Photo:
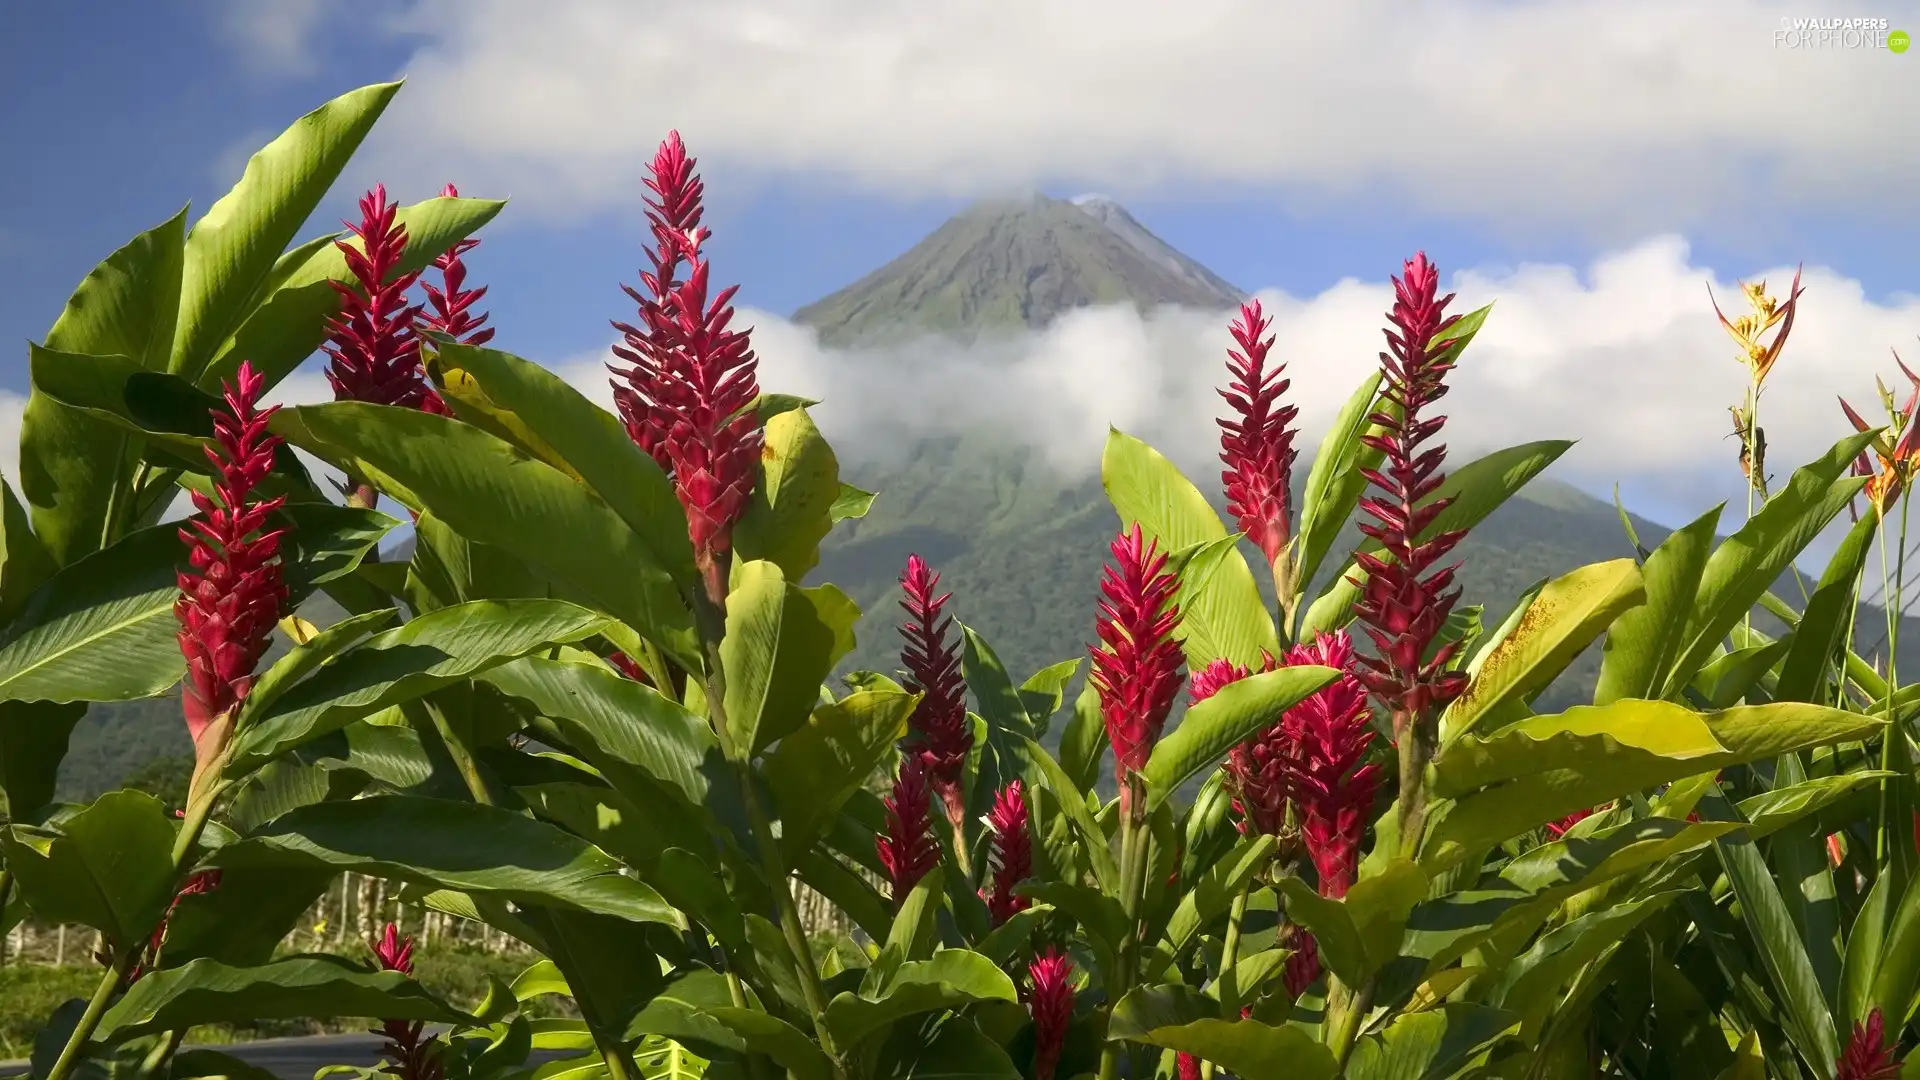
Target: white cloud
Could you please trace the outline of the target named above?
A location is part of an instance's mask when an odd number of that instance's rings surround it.
[[[317,32],[329,9],[324,0],[223,0],[215,19],[215,28],[233,47],[243,66],[256,72],[284,77],[310,75],[319,68],[313,47]]]
[[[1708,286],[1734,316],[1742,301],[1736,280],[1691,263],[1685,241],[1668,235],[1598,258],[1589,269],[1547,264],[1452,276],[1455,313],[1498,302],[1454,376],[1443,404],[1453,463],[1504,445],[1539,439],[1579,439],[1551,474],[1600,494],[1621,482],[1637,509],[1669,522],[1742,495],[1728,406],[1743,400],[1747,371],[1712,313]],[[1168,309],[1143,317],[1124,307],[1077,311],[1045,330],[1002,343],[968,347],[932,342],[864,353],[822,349],[811,331],[765,312],[743,311],[737,321],[753,325],[763,388],[822,399],[814,414],[844,457],[881,460],[908,439],[992,425],[1040,447],[1057,467],[1075,473],[1095,469],[1108,424],[1150,441],[1203,483],[1214,473],[1229,314]],[[1776,484],[1850,430],[1834,398],[1842,393],[1869,417],[1878,415],[1873,378],[1880,374],[1905,393],[1888,348],[1919,362],[1920,298],[1868,299],[1858,282],[1826,267],[1807,267],[1796,328],[1761,403]],[[1262,291],[1302,422],[1302,469],[1333,414],[1378,361],[1390,284],[1345,280],[1310,298]],[[602,356],[557,365],[572,382],[610,406]],[[1775,296],[1785,296],[1792,267],[1762,273]],[[1722,521],[1736,525],[1742,511],[1736,504]]]
[[[411,81],[376,137],[382,174],[417,188],[456,173],[481,188],[515,194],[524,210],[635,202],[643,162],[670,126],[711,162],[823,172],[902,194],[970,194],[1009,184],[1085,181],[1125,194],[1212,182],[1279,187],[1310,198],[1384,189],[1449,212],[1652,230],[1710,213],[1732,217],[1789,203],[1840,210],[1891,208],[1920,161],[1920,145],[1906,138],[1917,59],[1882,50],[1777,48],[1773,32],[1807,6],[1770,0],[1462,0],[1446,3],[1191,0],[1172,11],[1157,0],[973,0],[967,3],[901,3],[896,0],[712,0],[683,4],[587,0],[544,6],[505,0],[422,0],[398,26],[429,39],[405,67]],[[1913,0],[1876,5],[1897,29],[1920,12]]]

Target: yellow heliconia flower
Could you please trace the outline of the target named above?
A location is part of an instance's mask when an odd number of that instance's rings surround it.
[[[1802,292],[1800,271],[1796,270],[1789,297],[1783,304],[1767,293],[1765,280],[1753,283],[1741,282],[1740,287],[1754,312],[1729,321],[1714,299],[1715,311],[1723,326],[1741,349],[1741,359],[1749,368],[1752,381],[1756,387],[1762,383],[1779,357],[1791,330],[1799,297]],[[1769,342],[1764,335],[1777,328],[1777,332]]]
[[[1904,405],[1895,407],[1893,395],[1876,376],[1876,386],[1890,421],[1870,446],[1872,455],[1863,449],[1851,468],[1851,475],[1870,477],[1862,492],[1882,519],[1920,475],[1920,424],[1915,423],[1916,410],[1920,403],[1920,377],[1906,366],[1895,352],[1894,359],[1911,384],[1911,392]],[[1847,418],[1861,434],[1875,429],[1842,398],[1839,404]]]

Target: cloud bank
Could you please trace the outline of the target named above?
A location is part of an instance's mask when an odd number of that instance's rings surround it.
[[[1788,203],[1823,210],[1889,209],[1920,161],[1920,144],[1890,134],[1907,128],[1916,59],[1879,48],[1783,47],[1773,35],[1806,7],[1776,0],[1464,0],[1449,4],[1191,1],[1172,14],[1157,0],[981,0],[948,4],[868,0],[707,0],[692,4],[586,0],[547,6],[503,0],[420,0],[389,28],[425,40],[405,67],[410,85],[376,135],[379,172],[420,188],[457,173],[481,189],[513,193],[524,212],[631,203],[643,163],[667,128],[678,127],[710,162],[817,172],[899,195],[967,195],[1012,184],[1087,182],[1126,196],[1196,184],[1256,185],[1314,198],[1379,189],[1451,213],[1630,229],[1626,237],[1716,213],[1732,217]],[[1897,30],[1920,13],[1911,0],[1877,6]]]
[[[1742,499],[1727,407],[1743,399],[1746,371],[1712,313],[1708,288],[1730,309],[1742,302],[1735,279],[1692,262],[1684,239],[1664,235],[1601,257],[1590,266],[1538,265],[1465,271],[1448,277],[1459,313],[1494,301],[1494,311],[1457,370],[1444,403],[1454,460],[1524,440],[1579,439],[1551,474],[1603,496],[1619,482],[1636,510],[1671,524],[1690,518],[1716,501]],[[821,399],[815,415],[845,460],[882,463],[912,439],[986,428],[1037,447],[1062,472],[1091,473],[1110,424],[1151,442],[1204,483],[1216,453],[1229,313],[1166,309],[1143,316],[1126,307],[1075,311],[1043,331],[972,347],[930,341],[885,351],[823,349],[812,331],[765,312],[742,310],[736,323],[752,325],[764,388]],[[1834,398],[1843,394],[1868,416],[1876,416],[1875,375],[1904,392],[1890,348],[1920,362],[1920,296],[1875,301],[1841,271],[1815,266],[1805,271],[1806,291],[1793,336],[1761,402],[1776,484],[1849,430]],[[1262,291],[1303,425],[1302,468],[1336,409],[1378,362],[1390,283],[1344,280],[1311,297]],[[612,407],[603,355],[543,358],[537,349],[502,338],[499,345],[548,363],[603,406]],[[20,398],[0,393],[0,465],[16,478]],[[275,389],[276,401],[307,404],[332,396],[319,373],[303,370]],[[1793,269],[1779,266],[1760,275],[1783,296]]]

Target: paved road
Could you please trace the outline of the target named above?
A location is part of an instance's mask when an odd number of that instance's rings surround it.
[[[379,1063],[382,1038],[369,1034],[343,1034],[266,1040],[250,1043],[210,1047],[272,1072],[282,1080],[311,1080],[316,1071],[328,1065],[339,1064],[370,1066]],[[25,1062],[0,1062],[0,1078],[26,1072]],[[529,1059],[535,1063],[553,1059],[559,1055],[548,1052],[537,1052]]]

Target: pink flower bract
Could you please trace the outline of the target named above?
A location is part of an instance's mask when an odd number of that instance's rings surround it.
[[[396,221],[397,207],[387,201],[384,186],[377,186],[360,200],[361,221],[345,223],[361,244],[336,241],[355,283],[330,282],[340,298],[340,311],[327,322],[328,343],[323,347],[331,359],[326,375],[338,399],[423,409],[430,395],[438,399],[420,369],[420,343],[414,325],[420,309],[407,303],[406,293],[418,279],[419,272],[398,272],[408,244],[407,228]]]
[[[1130,775],[1143,767],[1165,723],[1182,678],[1183,654],[1174,634],[1181,618],[1173,600],[1178,583],[1166,569],[1166,556],[1145,539],[1137,522],[1109,545],[1114,561],[1105,568],[1096,631],[1101,644],[1090,648],[1092,667],[1090,677],[1097,693],[1109,741],[1113,747],[1123,803],[1130,803]]]
[[[1025,995],[1034,1028],[1034,1080],[1053,1080],[1065,1042],[1066,1034],[1073,1015],[1075,994],[1072,984],[1073,966],[1069,957],[1051,948],[1029,962]]]
[[[1022,782],[1016,780],[997,793],[988,819],[992,834],[990,854],[992,874],[990,890],[982,892],[994,927],[1002,925],[1015,914],[1031,906],[1031,898],[1014,894],[1014,888],[1032,874],[1032,843],[1029,827],[1029,813]]]
[[[900,604],[907,618],[898,630],[905,642],[900,657],[907,674],[904,689],[924,695],[912,714],[907,751],[919,756],[952,821],[965,819],[965,808],[960,788],[963,770],[973,742],[972,726],[966,711],[966,688],[961,675],[957,643],[948,639],[953,621],[942,613],[950,594],[937,594],[939,576],[916,554],[910,554],[899,581],[905,597]]]
[[[886,811],[886,829],[876,840],[877,855],[888,877],[895,906],[902,903],[911,889],[940,861],[940,850],[931,830],[930,799],[924,766],[916,756],[906,755],[902,760],[891,795],[883,801]]]
[[[1229,352],[1230,387],[1220,392],[1238,419],[1220,419],[1222,458],[1228,469],[1222,473],[1230,513],[1243,533],[1263,552],[1269,564],[1277,564],[1291,536],[1290,475],[1296,456],[1293,427],[1298,407],[1278,404],[1291,383],[1282,377],[1284,365],[1267,366],[1266,359],[1275,339],[1266,333],[1272,322],[1256,299],[1245,304],[1231,329],[1236,348]]]

